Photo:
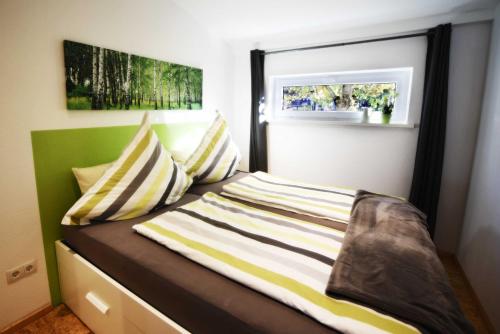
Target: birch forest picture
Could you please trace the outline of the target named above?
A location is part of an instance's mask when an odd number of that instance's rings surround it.
[[[64,50],[66,81],[67,105],[68,110],[193,110],[202,108],[202,81],[203,75],[201,69],[143,57],[70,41],[64,41]]]

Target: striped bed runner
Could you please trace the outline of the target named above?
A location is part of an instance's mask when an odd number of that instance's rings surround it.
[[[355,190],[333,187],[327,187],[297,182],[273,176],[267,173],[261,172],[255,172],[234,182],[224,185],[222,195],[240,199],[246,201],[295,212],[345,223],[349,222],[350,214],[356,192]]]
[[[327,296],[325,292],[333,264],[339,253],[345,232],[247,206],[212,193],[206,193],[204,196],[173,211],[165,213],[146,222],[132,226],[137,232],[200,264],[225,276],[273,298],[308,315],[327,326],[346,333],[419,333],[416,329],[391,317],[379,313],[366,307]]]

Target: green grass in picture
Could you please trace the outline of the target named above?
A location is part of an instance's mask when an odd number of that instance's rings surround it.
[[[134,55],[70,41],[64,41],[64,51],[66,79],[67,106],[69,110],[197,110],[202,109],[202,90],[203,74],[202,69]]]
[[[190,107],[186,104],[184,103],[180,103],[182,104],[178,105],[175,103],[171,103],[169,110],[189,110],[187,109],[194,110],[200,110],[201,108],[201,104],[192,103]],[[138,105],[134,105],[130,107],[130,110],[154,110],[154,103],[146,102],[139,107]]]
[[[87,97],[70,97],[67,101],[67,106],[68,110],[91,110],[91,99]],[[145,102],[139,106],[137,105],[131,105],[129,110],[154,110],[154,103]],[[180,106],[172,102],[170,109],[175,110],[187,110],[189,105],[180,103],[182,104]],[[200,110],[202,105],[193,103],[191,106],[191,110]]]
[[[89,98],[85,97],[70,97],[68,98],[67,99],[67,108],[70,110],[86,110],[91,109],[91,101]]]

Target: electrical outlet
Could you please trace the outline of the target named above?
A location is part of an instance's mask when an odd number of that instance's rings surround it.
[[[24,277],[33,273],[37,271],[37,267],[36,260],[32,260],[30,261],[25,263],[21,265],[14,268],[10,269],[5,272],[8,285],[9,284],[11,284],[19,280]]]
[[[23,270],[25,275],[23,276],[29,275],[37,271],[37,267],[36,260],[32,260],[24,264],[23,265]]]
[[[23,277],[25,276],[24,268],[23,266],[19,266],[15,268],[13,268],[11,269],[6,271],[6,276],[8,285],[9,284],[11,284],[17,281]]]

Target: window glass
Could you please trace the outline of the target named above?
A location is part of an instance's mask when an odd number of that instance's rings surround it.
[[[397,95],[396,88],[396,82],[390,83],[351,83],[345,84],[323,85],[285,86],[282,89],[283,96],[282,101],[282,110],[299,111],[361,111],[365,108],[381,112],[385,109],[394,107],[395,99]]]
[[[293,119],[342,120],[348,119],[353,122],[377,122],[389,120],[393,123],[408,123],[408,116],[413,68],[391,68],[387,69],[305,74],[272,76],[270,80],[270,86],[271,102],[266,112],[270,119]]]

